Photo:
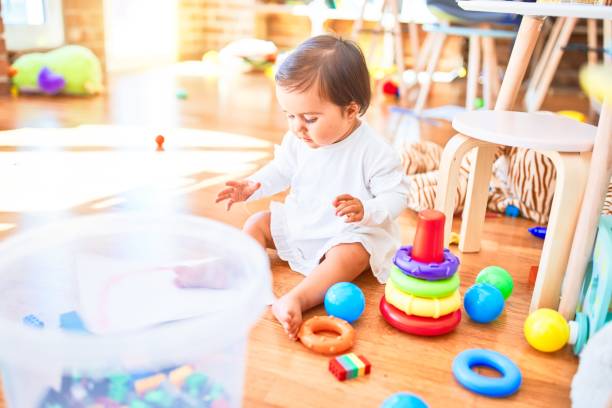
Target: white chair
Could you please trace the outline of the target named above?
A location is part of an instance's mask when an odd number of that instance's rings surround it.
[[[531,311],[543,307],[558,308],[561,288],[587,178],[590,159],[597,128],[565,117],[546,113],[529,113],[498,110],[500,111],[472,111],[457,115],[453,121],[453,127],[460,133],[452,138],[446,146],[441,161],[436,208],[446,214],[445,245],[449,240],[451,228],[455,194],[461,161],[464,155],[474,148],[478,149],[470,174],[461,228],[459,249],[463,252],[479,252],[482,230],[484,223],[489,182],[495,153],[500,145],[534,149],[550,158],[555,166],[557,175],[551,211],[531,304]]]

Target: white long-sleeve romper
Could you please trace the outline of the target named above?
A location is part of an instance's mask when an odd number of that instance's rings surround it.
[[[391,266],[393,256],[400,245],[400,233],[396,218],[407,206],[408,185],[401,166],[399,157],[386,142],[373,131],[366,123],[362,122],[354,132],[346,138],[334,144],[313,149],[290,132],[285,135],[281,145],[276,147],[274,159],[248,179],[261,183],[261,187],[250,197],[249,201],[277,193],[291,187],[284,203],[274,201],[270,204],[272,237],[280,258],[288,262],[293,270],[308,275],[319,263],[327,251],[338,244],[359,242],[369,252],[371,270],[380,282],[386,282]],[[347,223],[344,218],[335,215],[334,199],[341,194],[349,194],[360,199],[364,207],[364,218],[361,222]]]

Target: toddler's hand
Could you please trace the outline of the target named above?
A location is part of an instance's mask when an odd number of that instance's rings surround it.
[[[228,200],[226,208],[229,211],[231,207],[234,203],[247,200],[256,190],[260,188],[261,183],[248,180],[242,180],[238,181],[229,181],[225,183],[228,187],[218,193],[215,202],[218,203],[225,200]]]
[[[358,222],[362,220],[364,215],[364,208],[362,203],[359,199],[352,196],[348,194],[342,194],[334,200],[333,204],[336,209],[336,215],[341,217],[345,216],[345,222]]]

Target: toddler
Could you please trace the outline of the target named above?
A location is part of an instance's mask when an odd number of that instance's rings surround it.
[[[395,220],[407,204],[407,186],[398,154],[365,123],[358,118],[367,111],[371,99],[370,79],[363,54],[354,43],[327,34],[305,40],[280,66],[275,77],[277,99],[287,118],[289,127],[272,161],[247,179],[226,182],[227,187],[218,194],[216,202],[227,201],[227,210],[236,202],[255,200],[291,188],[284,203],[272,202],[269,210],[252,215],[242,228],[265,248],[276,249],[280,258],[288,262],[292,269],[305,275],[303,281],[271,305],[273,313],[291,338],[295,339],[302,321],[302,312],[321,303],[328,288],[337,282],[353,280],[369,267],[381,283],[386,280],[394,254],[400,244],[399,228]]]

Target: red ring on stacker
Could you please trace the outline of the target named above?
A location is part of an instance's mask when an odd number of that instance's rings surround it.
[[[382,296],[379,307],[381,313],[386,321],[392,326],[401,331],[411,334],[423,336],[436,336],[445,334],[454,330],[461,321],[461,308],[449,314],[441,316],[436,319],[429,317],[423,317],[406,314],[387,302],[384,296]]]

